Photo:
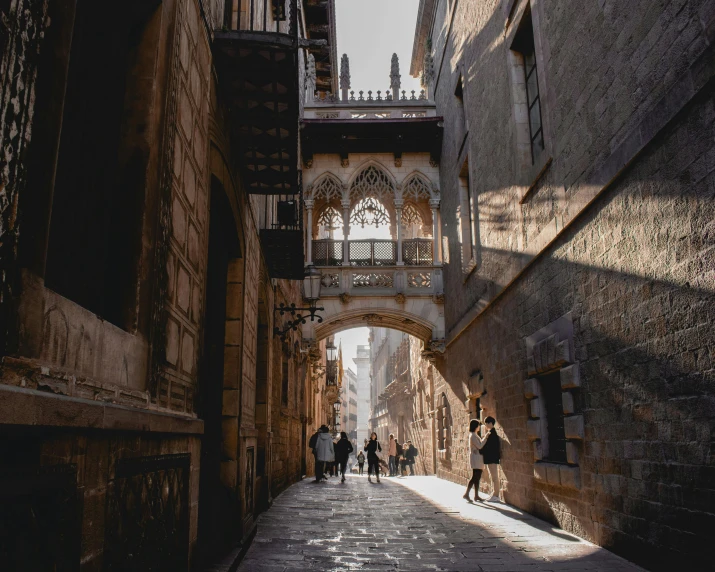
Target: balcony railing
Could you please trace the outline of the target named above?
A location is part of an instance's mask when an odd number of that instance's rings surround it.
[[[397,265],[397,256],[398,242],[390,240],[367,239],[348,241],[349,261],[349,266],[356,267],[384,267]],[[434,263],[432,239],[407,239],[402,241],[402,261],[405,265],[414,266],[430,266]],[[313,240],[312,254],[315,266],[344,266],[344,241],[328,239]]]

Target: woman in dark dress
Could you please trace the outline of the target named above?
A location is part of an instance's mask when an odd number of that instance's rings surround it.
[[[380,483],[380,478],[379,459],[376,453],[382,451],[379,441],[377,440],[377,436],[375,432],[372,432],[369,442],[365,445],[364,450],[367,454],[368,464],[368,481],[371,482],[371,473],[374,471],[377,483]]]

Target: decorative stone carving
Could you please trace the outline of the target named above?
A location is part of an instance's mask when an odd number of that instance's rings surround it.
[[[430,341],[429,347],[431,351],[436,353],[443,354],[446,350],[446,344],[444,338],[439,340],[434,340]]]
[[[402,166],[402,158],[401,156],[399,157],[395,157],[394,162],[395,167],[397,168],[401,168]]]
[[[316,70],[315,59],[312,53],[309,53],[307,58],[306,71],[306,101],[312,101],[315,99],[316,83]]]
[[[421,78],[421,85],[427,90],[429,90],[429,86],[434,82],[434,60],[432,54],[432,43],[430,38],[427,41],[423,63],[423,70]]]
[[[346,292],[341,294],[340,294],[339,298],[343,304],[349,304],[352,298],[350,294]]]
[[[349,158],[345,157],[341,157],[341,167],[345,168],[349,167]]]
[[[392,90],[399,90],[401,86],[401,78],[399,66],[399,59],[396,53],[393,53],[391,61],[390,86]]]
[[[432,298],[434,303],[440,304],[444,304],[445,302],[445,297],[444,293],[436,293],[438,294],[434,294]]]
[[[349,59],[347,54],[343,54],[341,58],[340,79],[340,86],[341,90],[350,90],[351,86],[350,68],[349,63]]]
[[[398,293],[395,297],[395,301],[399,304],[404,304],[406,301],[406,296],[402,293]]]

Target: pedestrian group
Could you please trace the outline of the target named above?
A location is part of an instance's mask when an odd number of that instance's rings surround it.
[[[484,420],[485,436],[480,435],[481,422],[477,419],[470,420],[468,445],[470,464],[472,475],[463,498],[471,502],[470,492],[474,488],[474,501],[481,501],[479,494],[480,481],[484,470],[488,469],[493,485],[493,490],[488,502],[501,502],[500,494],[499,468],[501,452],[501,440],[495,428],[496,420],[491,415]],[[372,432],[369,439],[365,439],[363,448],[357,455],[358,474],[363,476],[365,461],[368,465],[368,481],[372,483],[372,475],[380,484],[380,475],[392,477],[401,476],[414,475],[415,458],[420,454],[409,439],[401,445],[395,438],[393,433],[389,435],[387,464],[380,457],[382,447],[375,432]],[[345,432],[340,432],[340,438],[334,442],[326,425],[322,425],[309,441],[309,446],[312,450],[315,458],[315,484],[327,480],[328,476],[342,475],[341,483],[345,483],[345,477],[354,448]]]

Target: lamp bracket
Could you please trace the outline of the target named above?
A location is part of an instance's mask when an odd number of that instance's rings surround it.
[[[315,313],[319,311],[324,311],[324,307],[317,307],[314,305],[307,307],[296,307],[295,303],[288,305],[282,303],[274,308],[274,323],[276,311],[282,316],[285,314],[291,314],[291,319],[286,322],[281,330],[278,326],[274,327],[274,336],[279,336],[284,342],[291,330],[297,330],[299,326],[305,324],[308,318],[312,321],[323,322],[323,318]]]

